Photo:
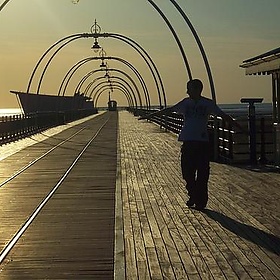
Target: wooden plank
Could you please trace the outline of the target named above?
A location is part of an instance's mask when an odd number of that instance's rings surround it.
[[[211,175],[209,183],[209,201],[208,208],[204,213],[186,208],[187,195],[180,172],[180,144],[173,134],[164,132],[149,122],[140,122],[132,115],[126,112],[120,112],[118,132],[118,159],[115,152],[117,147],[112,144],[112,137],[117,140],[117,130],[116,123],[104,133],[102,140],[96,142],[80,161],[78,167],[45,210],[18,244],[18,248],[5,263],[0,275],[11,278],[22,273],[22,279],[30,279],[35,276],[51,273],[45,267],[51,267],[52,280],[57,275],[65,279],[80,279],[91,279],[94,274],[99,279],[180,279],[280,279],[280,211],[278,203],[279,197],[280,174],[268,172],[264,170],[253,170],[216,163],[211,163]],[[17,181],[0,189],[0,204],[1,232],[0,245],[5,243],[19,225],[43,196],[65,168],[61,162],[69,164],[72,157],[78,153],[78,149],[91,133],[93,128],[89,126],[81,135],[80,139],[72,139],[70,144],[61,146],[58,155],[53,154],[48,160],[34,166],[32,172],[27,172]],[[31,160],[52,145],[57,144],[60,140],[73,132],[66,132],[30,148],[0,162],[1,168],[5,169],[12,161],[16,162],[12,171]],[[3,172],[0,176],[4,179],[10,173]],[[77,255],[69,257],[73,250]],[[8,219],[14,219],[13,225]],[[82,127],[76,126],[76,131]]]
[[[109,120],[109,122],[101,135],[89,147],[60,187],[27,230],[8,256],[9,261],[1,267],[1,278],[22,279],[107,279],[113,279],[114,265],[114,218],[115,195],[117,141],[117,114]],[[32,196],[38,202],[45,184],[50,189],[58,178],[57,174],[65,170],[65,166],[72,162],[79,151],[78,147],[83,147],[87,140],[91,138],[100,124],[96,121],[87,123],[88,129],[84,131],[76,138],[65,144],[32,167],[30,171],[17,178],[18,186],[22,186],[21,192],[17,192],[17,197],[27,201],[29,206]],[[11,208],[13,215],[9,223],[13,223],[13,217],[17,211],[24,210],[26,205],[22,204]],[[0,193],[4,200],[4,189],[11,193],[15,188],[5,187]]]
[[[280,175],[275,173],[256,172],[231,166],[215,163],[211,164],[211,175],[209,185],[209,209],[204,212],[198,212],[187,208],[185,202],[187,198],[183,180],[180,173],[179,158],[180,145],[172,134],[164,133],[152,124],[145,122],[139,122],[130,115],[124,112],[120,116],[121,149],[127,153],[124,157],[126,172],[128,168],[130,180],[126,188],[132,199],[132,206],[135,216],[130,218],[142,218],[137,222],[138,230],[143,222],[143,229],[147,234],[149,243],[153,239],[154,244],[151,248],[152,256],[148,258],[148,262],[152,261],[153,271],[157,271],[156,277],[165,277],[169,279],[274,279],[280,278],[279,257],[279,240],[277,236],[279,228],[279,214],[280,210],[277,203],[279,196]],[[271,194],[267,192],[272,184]]]

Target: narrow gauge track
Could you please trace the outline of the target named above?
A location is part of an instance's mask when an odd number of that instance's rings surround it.
[[[2,264],[6,257],[23,234],[53,195],[58,189],[82,156],[88,148],[100,134],[109,121],[112,115],[104,113],[104,116],[99,117],[98,125],[92,133],[90,138],[86,142],[79,146],[79,152],[68,166],[63,173],[60,173],[60,178],[56,183],[40,202],[29,216],[14,233],[13,237],[7,242],[3,248],[0,253],[0,264]],[[73,140],[89,127],[86,125],[79,129],[79,130],[68,137],[48,150],[38,157],[32,160],[30,163],[16,171],[14,174],[0,183],[0,192],[3,187],[9,184],[12,184],[14,180],[30,170],[29,169],[35,165],[41,160],[45,158],[56,150],[64,144]]]
[[[56,149],[63,145],[64,143],[68,142],[76,136],[77,136],[89,126],[85,125],[82,123],[80,128],[76,131],[72,133],[65,139],[54,145],[49,149],[39,156],[35,158],[30,161],[25,165],[21,167],[14,171],[13,170],[13,174],[4,180],[2,181],[0,181],[0,188],[4,186],[6,184],[11,181],[23,172],[25,171],[40,160],[44,158]],[[101,117],[103,116],[98,116]]]

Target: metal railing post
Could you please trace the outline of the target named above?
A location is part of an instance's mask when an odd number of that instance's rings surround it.
[[[257,162],[257,157],[256,130],[256,119],[255,108],[254,104],[257,103],[261,103],[263,100],[263,98],[243,98],[239,101],[242,103],[248,103],[249,105],[248,119],[249,133],[249,138],[250,158],[250,163],[252,164],[256,164]]]

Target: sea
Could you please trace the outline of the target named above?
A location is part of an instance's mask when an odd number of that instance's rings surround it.
[[[22,109],[18,108],[0,108],[0,117],[5,116],[9,116],[23,114],[23,113]]]
[[[248,105],[246,104],[241,103],[237,104],[218,104],[221,109],[233,117],[242,117],[248,115]],[[256,103],[255,106],[255,111],[257,116],[271,116],[272,114],[272,104],[270,103]],[[5,116],[9,116],[23,114],[23,113],[22,109],[18,108],[3,108],[1,109],[0,110],[0,117]]]

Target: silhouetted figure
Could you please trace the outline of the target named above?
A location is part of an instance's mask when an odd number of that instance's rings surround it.
[[[183,179],[186,181],[186,187],[188,192],[189,198],[186,206],[193,207],[198,210],[202,210],[206,207],[208,199],[208,183],[210,167],[210,153],[209,138],[207,129],[208,119],[210,114],[216,115],[222,117],[227,122],[229,122],[237,126],[241,129],[238,123],[237,123],[228,115],[219,108],[214,101],[205,97],[201,96],[203,85],[199,79],[192,79],[187,84],[187,93],[189,97],[182,100],[173,106],[144,117],[142,118],[149,118],[149,116],[156,114],[162,114],[171,111],[181,114],[184,118],[184,123],[178,139],[179,141],[183,142],[181,149],[181,166]]]

